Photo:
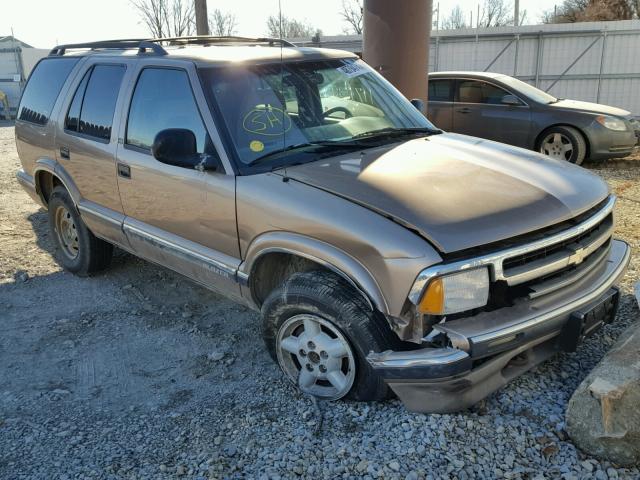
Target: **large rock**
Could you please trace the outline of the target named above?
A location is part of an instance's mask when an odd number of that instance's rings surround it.
[[[636,323],[624,332],[616,343],[603,359],[580,385],[569,401],[566,417],[567,431],[577,446],[591,455],[623,465],[640,464],[640,324]]]

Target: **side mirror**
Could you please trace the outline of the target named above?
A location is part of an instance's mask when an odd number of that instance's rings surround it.
[[[411,104],[419,111],[424,114],[425,112],[425,107],[424,103],[421,99],[415,98],[410,100]]]
[[[214,171],[218,169],[220,165],[216,157],[210,155],[197,153],[197,144],[195,135],[190,129],[170,128],[161,131],[156,135],[151,148],[151,152],[155,159],[162,163],[185,168]]]
[[[507,94],[502,97],[501,102],[503,104],[513,106],[517,106],[522,105],[521,101],[514,95],[510,94]]]

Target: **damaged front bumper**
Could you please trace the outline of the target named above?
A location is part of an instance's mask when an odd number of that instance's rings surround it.
[[[409,410],[427,413],[448,413],[468,408],[507,383],[559,351],[573,351],[581,341],[605,323],[613,321],[617,308],[618,292],[614,285],[623,274],[630,260],[630,249],[625,242],[613,239],[608,256],[593,270],[562,290],[530,300],[522,301],[514,306],[436,325],[435,328],[446,335],[452,343],[452,347],[438,348],[430,347],[409,351],[370,353],[366,359],[397,395]]]

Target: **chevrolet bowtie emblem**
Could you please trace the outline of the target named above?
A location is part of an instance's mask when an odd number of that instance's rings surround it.
[[[583,262],[585,258],[585,249],[583,248],[578,248],[569,258],[569,264],[572,265],[577,265]]]

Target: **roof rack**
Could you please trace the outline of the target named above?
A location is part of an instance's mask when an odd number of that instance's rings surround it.
[[[295,47],[296,45],[288,41],[283,39],[263,37],[257,38],[234,36],[182,36],[175,37],[144,39],[125,39],[101,41],[83,43],[58,45],[50,51],[49,56],[63,56],[67,50],[74,49],[88,49],[92,50],[105,49],[138,49],[140,54],[151,53],[157,55],[166,55],[169,53],[160,45],[163,43],[170,45],[190,45],[195,44],[199,45],[222,44],[267,44],[271,46],[278,44],[287,47]]]
[[[151,39],[148,41],[161,43],[165,42],[172,45],[205,44],[203,45],[214,44],[224,44],[245,43],[252,44],[265,43],[271,46],[277,44],[288,47],[296,47],[296,45],[286,40],[278,38],[262,37],[257,38],[237,36],[216,36],[199,35],[195,36],[187,36],[160,38]]]
[[[166,55],[167,51],[162,46],[147,39],[123,39],[119,40],[111,40],[72,44],[59,45],[55,47],[50,51],[49,56],[63,56],[68,49],[88,49],[92,50],[103,49],[138,49],[140,55],[150,51],[156,55]]]

